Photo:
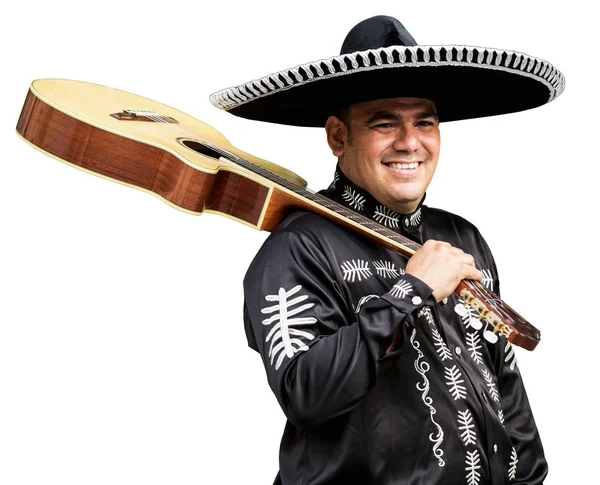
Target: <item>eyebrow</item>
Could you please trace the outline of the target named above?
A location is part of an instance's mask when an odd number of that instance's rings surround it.
[[[390,120],[395,121],[401,121],[403,117],[398,114],[388,110],[380,110],[375,113],[364,122],[368,125],[380,121]],[[417,113],[413,117],[414,119],[421,120],[419,119],[434,118],[438,120],[437,112],[429,110],[425,110]]]

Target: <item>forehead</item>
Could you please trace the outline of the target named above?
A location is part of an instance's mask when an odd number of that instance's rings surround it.
[[[429,112],[436,113],[435,104],[432,100],[423,98],[403,97],[391,98],[380,99],[354,104],[349,107],[349,113],[352,118],[360,118],[367,117],[378,112],[389,112],[398,115],[408,115],[416,113]]]

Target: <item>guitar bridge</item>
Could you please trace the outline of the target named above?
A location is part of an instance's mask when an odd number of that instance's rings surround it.
[[[163,123],[178,124],[177,120],[171,117],[150,110],[138,109],[126,109],[119,113],[112,113],[111,116],[121,121],[133,121],[152,122]]]

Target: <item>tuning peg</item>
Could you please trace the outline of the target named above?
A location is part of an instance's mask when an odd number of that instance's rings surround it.
[[[460,303],[454,306],[454,310],[459,316],[463,317],[467,316],[469,312],[465,305],[464,305]]]
[[[474,318],[476,317],[471,317],[469,321],[469,325],[476,330],[480,330],[483,326],[483,324],[480,319]]]
[[[489,330],[485,330],[483,333],[483,335],[484,339],[493,344],[495,344],[498,340],[498,335]]]

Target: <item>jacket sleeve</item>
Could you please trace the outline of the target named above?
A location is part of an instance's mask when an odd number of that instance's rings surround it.
[[[513,448],[509,470],[509,474],[512,479],[511,484],[518,485],[537,485],[542,484],[548,472],[548,468],[539,434],[527,396],[521,375],[517,366],[514,347],[501,335],[498,342],[490,346],[494,360],[494,364],[499,386],[504,423],[506,429],[512,442]],[[496,267],[489,249],[484,242],[490,262],[492,272],[494,276],[494,292],[500,297],[500,287]]]
[[[266,371],[269,384],[288,419],[296,425],[306,427],[314,426],[348,411],[358,404],[375,384],[379,359],[385,355],[394,335],[394,331],[408,314],[425,304],[434,305],[431,288],[415,277],[404,275],[386,294],[363,297],[356,314],[350,303],[346,301],[320,243],[312,234],[284,229],[271,235],[251,265],[244,281],[245,302],[244,319],[249,345],[260,352]]]

